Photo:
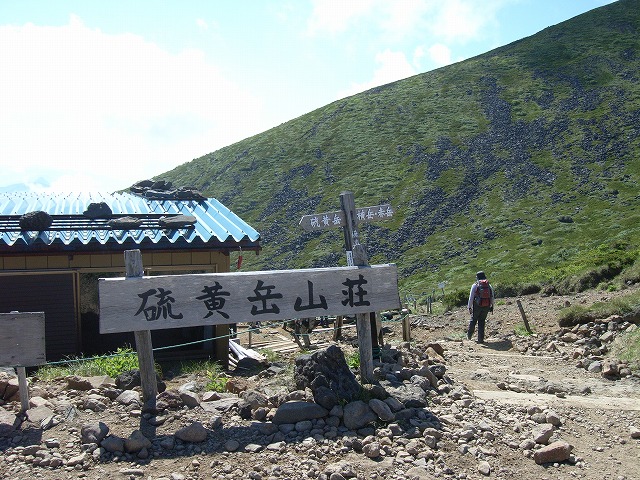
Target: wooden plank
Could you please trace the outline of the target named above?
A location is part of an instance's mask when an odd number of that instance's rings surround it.
[[[125,279],[121,278],[99,279],[100,311],[100,333],[107,333],[174,328],[181,327],[262,321],[330,315],[354,314],[400,307],[396,264],[366,266],[292,270],[157,276]]]
[[[0,366],[36,366],[46,363],[45,336],[45,312],[0,313]]]

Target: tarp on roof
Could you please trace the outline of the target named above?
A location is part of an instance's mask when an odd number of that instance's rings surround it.
[[[203,248],[235,249],[239,246],[249,249],[259,249],[259,233],[215,198],[197,199],[150,199],[127,193],[103,194],[99,193],[51,194],[17,192],[13,193],[0,193],[0,252],[58,251],[121,250],[125,248],[172,249],[184,248],[188,249]],[[114,218],[132,217],[140,221],[139,228],[119,229],[110,226],[106,218],[93,219],[83,214],[92,203],[105,203],[110,208]],[[40,231],[25,231],[19,227],[20,216],[36,211],[43,211],[52,216],[53,222],[48,229]],[[181,215],[196,217],[194,224],[179,228],[164,228],[159,220]]]

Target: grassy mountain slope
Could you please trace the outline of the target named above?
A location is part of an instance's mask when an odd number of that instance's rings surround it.
[[[361,225],[360,231],[372,263],[397,262],[404,292],[431,291],[440,280],[461,288],[473,280],[475,271],[483,268],[497,285],[555,284],[597,268],[618,270],[637,258],[640,236],[640,0],[621,0],[469,60],[342,99],[270,130],[184,164],[158,177],[182,185],[193,186],[225,203],[262,233],[263,252],[249,263],[251,268],[292,268],[345,265],[341,230],[306,233],[297,226],[301,215],[339,209],[339,193],[345,190],[354,192],[357,207],[390,202],[397,212],[390,221]]]

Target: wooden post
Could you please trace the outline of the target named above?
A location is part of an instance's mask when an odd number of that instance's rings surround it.
[[[528,333],[532,334],[533,333],[530,327],[525,313],[520,300],[518,298],[517,302],[516,302],[523,320],[525,327]]]
[[[402,321],[403,333],[403,341],[408,342],[412,341],[411,340],[411,336],[410,323],[409,315],[405,315],[405,316]]]
[[[19,385],[19,392],[21,404],[21,409],[23,412],[29,409],[29,396],[27,380],[26,375],[26,370],[24,366],[16,367],[18,377]]]
[[[342,338],[342,329],[344,318],[342,315],[337,315],[335,321],[334,326],[333,341],[337,341]]]
[[[360,244],[358,233],[356,228],[357,224],[357,219],[354,200],[353,193],[349,192],[344,192],[340,194],[341,207],[345,217],[346,224],[343,229],[347,254],[347,264],[350,266],[369,266],[365,248]],[[362,383],[373,383],[373,377],[372,329],[370,315],[366,313],[358,313],[356,316],[356,326],[359,346],[360,366],[360,374]]]
[[[156,405],[157,385],[154,359],[153,354],[151,334],[150,330],[134,331],[134,333],[140,370],[141,382],[144,406],[146,410],[155,410]],[[137,249],[124,251],[126,272],[126,277],[131,278],[142,277],[144,272],[143,267],[141,251]]]

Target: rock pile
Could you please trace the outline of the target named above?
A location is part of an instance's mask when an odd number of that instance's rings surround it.
[[[115,473],[131,478],[150,476],[180,480],[203,478],[198,472],[208,469],[208,478],[270,480],[286,478],[312,478],[320,480],[359,478],[399,480],[457,474],[460,456],[476,464],[478,474],[510,478],[518,469],[494,466],[498,452],[505,449],[539,464],[565,462],[579,469],[585,461],[572,453],[572,446],[562,438],[565,419],[547,406],[507,407],[475,398],[468,389],[448,377],[444,350],[440,344],[404,343],[395,348],[383,347],[380,361],[375,364],[376,385],[360,385],[347,366],[340,348],[334,346],[297,359],[292,383],[289,370],[275,364],[251,377],[231,377],[225,393],[206,392],[203,383],[194,378],[158,394],[156,411],[144,411],[139,386],[127,391],[107,377],[70,377],[53,385],[31,384],[31,407],[24,415],[17,412],[19,405],[15,400],[4,401],[0,413],[0,467],[8,479],[46,476],[48,471],[81,472],[93,471],[99,476]],[[188,467],[157,473],[157,463],[177,457],[187,459]],[[2,394],[15,382],[5,375],[0,387]],[[362,462],[372,462],[370,476],[362,477]]]
[[[640,315],[636,314],[622,315],[614,315],[604,319],[591,321],[587,323],[563,328],[553,334],[527,338],[518,337],[515,346],[521,353],[536,354],[557,354],[565,358],[576,360],[577,368],[583,368],[593,373],[600,373],[603,377],[614,380],[634,375],[628,363],[614,358],[605,358],[606,354],[610,353],[612,346],[618,337],[637,330],[640,322]]]

